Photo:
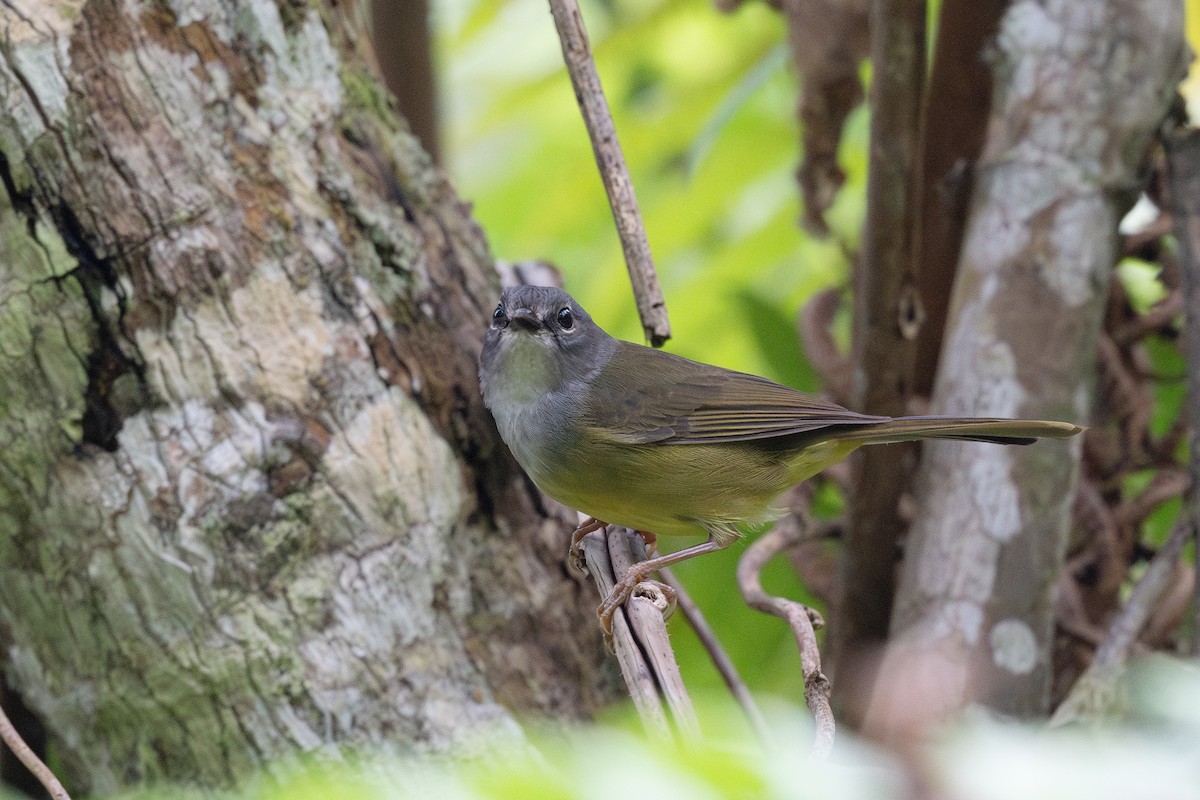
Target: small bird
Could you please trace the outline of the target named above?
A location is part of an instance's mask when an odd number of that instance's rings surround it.
[[[763,378],[697,362],[611,337],[565,290],[519,285],[505,290],[493,314],[481,354],[480,379],[483,397],[516,460],[545,494],[592,517],[575,531],[573,545],[587,532],[611,523],[654,535],[706,535],[706,542],[633,565],[597,610],[605,630],[610,630],[611,617],[640,581],[657,569],[697,555],[723,549],[739,537],[739,525],[772,518],[772,502],[789,487],[806,480],[863,445],[936,438],[1026,445],[1040,437],[1067,438],[1084,429],[1066,422],[980,418],[875,416],[862,414]]]

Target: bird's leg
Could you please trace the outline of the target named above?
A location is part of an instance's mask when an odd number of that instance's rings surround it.
[[[605,634],[612,634],[612,618],[616,610],[629,598],[635,587],[654,571],[703,554],[719,551],[728,546],[733,540],[722,537],[718,538],[710,534],[709,539],[705,542],[679,551],[632,564],[616,585],[596,611]]]
[[[580,545],[583,538],[594,531],[603,529],[608,524],[593,517],[589,517],[572,532],[571,541],[568,553],[568,561],[579,572],[587,575],[586,563]]]
[[[574,531],[571,538],[571,547],[573,550],[586,535],[597,530],[604,528],[608,524],[593,517],[587,517]]]
[[[639,530],[635,532],[643,539],[647,555],[655,552],[657,540],[657,535],[651,532]]]

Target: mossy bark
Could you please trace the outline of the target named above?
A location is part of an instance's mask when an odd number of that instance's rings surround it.
[[[567,522],[560,510],[547,509],[504,451],[478,395],[475,371],[481,331],[499,288],[484,238],[445,179],[416,144],[365,64],[355,20],[339,3],[89,0],[83,3],[10,3],[0,59],[0,550],[0,658],[10,683],[39,714],[57,744],[69,785],[101,793],[154,777],[218,786],[278,755],[365,742],[432,751],[463,744],[491,728],[516,731],[514,713],[587,714],[610,686],[590,618],[593,599],[562,568]]]

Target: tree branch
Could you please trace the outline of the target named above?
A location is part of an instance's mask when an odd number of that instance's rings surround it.
[[[1120,676],[1139,635],[1145,626],[1172,577],[1176,563],[1192,533],[1190,519],[1182,518],[1177,523],[1167,540],[1151,560],[1145,572],[1134,588],[1128,601],[1114,620],[1103,643],[1097,650],[1091,664],[1072,689],[1070,694],[1054,713],[1050,724],[1058,726],[1083,719],[1101,718],[1116,711],[1120,706],[1117,695]]]
[[[683,684],[666,629],[664,615],[669,605],[665,593],[655,590],[654,582],[644,582],[613,616],[612,645],[632,699],[647,731],[652,735],[672,735],[663,704],[664,700],[670,709],[675,728],[685,740],[693,740],[699,737],[699,725],[689,696]],[[635,532],[616,526],[609,526],[584,536],[580,543],[588,571],[601,598],[606,598],[631,564],[646,559],[644,540]]]
[[[920,115],[925,68],[925,3],[920,0],[873,0],[871,10],[872,61],[875,65],[871,94],[871,124],[867,206],[862,255],[855,283],[854,355],[856,380],[854,408],[869,414],[904,415],[911,390],[916,339],[925,315],[918,291],[913,247],[920,148]],[[834,663],[849,668],[856,652],[887,639],[894,583],[896,543],[906,525],[899,513],[899,500],[910,480],[916,444],[864,449],[854,460],[855,484],[845,542],[843,578],[838,617],[832,630]]]

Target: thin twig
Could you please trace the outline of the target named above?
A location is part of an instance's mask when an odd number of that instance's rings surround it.
[[[591,52],[581,14],[576,0],[549,0],[565,61],[592,145],[599,171],[607,193],[622,246],[644,332],[650,343],[657,347],[670,338],[670,328],[663,296],[654,267],[652,256],[631,180]]]
[[[1174,569],[1191,534],[1190,521],[1185,517],[1178,521],[1165,542],[1150,561],[1144,573],[1132,591],[1127,602],[1111,625],[1104,642],[1096,651],[1093,664],[1101,668],[1120,665],[1127,659],[1139,635],[1145,626],[1174,573]]]
[[[753,731],[764,745],[770,744],[771,738],[767,724],[752,694],[738,672],[735,666],[708,623],[703,613],[686,589],[669,568],[663,568],[659,573],[664,583],[674,590],[678,608],[693,630],[736,701],[741,707]]]
[[[1145,313],[1139,315],[1117,328],[1112,334],[1113,341],[1120,346],[1126,346],[1164,328],[1175,320],[1184,311],[1183,292],[1175,291],[1169,294]]]
[[[796,639],[801,658],[806,703],[813,714],[817,728],[813,751],[814,756],[825,757],[831,752],[835,731],[835,721],[829,701],[830,683],[822,672],[814,625],[824,625],[818,613],[799,602],[767,594],[761,587],[760,574],[763,567],[774,556],[804,540],[804,533],[796,516],[784,517],[771,531],[750,545],[739,561],[737,572],[738,584],[747,603],[758,610],[775,615],[788,622]]]
[[[2,708],[0,708],[0,739],[7,744],[10,749],[18,759],[38,780],[54,800],[70,800],[70,796],[61,783],[47,766],[32,750],[21,737]]]
[[[1119,680],[1127,660],[1158,601],[1167,587],[1184,547],[1193,532],[1190,520],[1185,515],[1176,524],[1167,540],[1150,561],[1142,577],[1135,586],[1128,600],[1110,626],[1104,641],[1096,651],[1092,662],[1073,687],[1067,698],[1054,713],[1050,725],[1058,726],[1085,719],[1104,718],[1116,712],[1122,705],[1119,695]]]

